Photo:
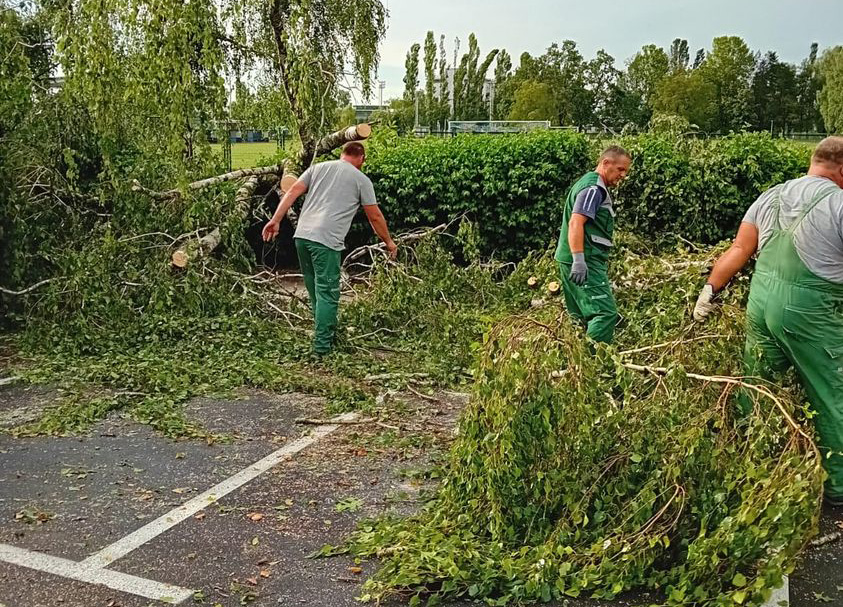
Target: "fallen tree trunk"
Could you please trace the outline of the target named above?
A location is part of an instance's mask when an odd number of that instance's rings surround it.
[[[370,125],[364,123],[351,126],[322,137],[313,148],[313,152],[309,152],[306,146],[296,157],[287,159],[284,164],[281,182],[281,192],[287,192],[305,169],[311,165],[316,158],[330,153],[334,150],[350,142],[365,140],[371,135],[372,129]]]
[[[196,181],[188,184],[187,190],[196,190],[226,182],[255,176],[268,175],[281,175],[284,169],[283,165],[271,165],[263,167],[241,169],[220,175]],[[175,189],[159,192],[145,187],[136,180],[132,180],[132,190],[143,193],[148,196],[157,200],[164,200],[180,198],[182,194],[180,190]]]
[[[258,183],[258,176],[271,175],[281,176],[278,185],[282,197],[295,183],[306,168],[310,166],[317,157],[327,154],[349,142],[367,139],[372,133],[371,125],[363,123],[351,126],[322,137],[315,143],[303,142],[302,151],[278,165],[241,169],[213,177],[195,181],[187,185],[187,191],[194,191],[229,181],[248,178],[235,195],[236,217],[243,219],[247,216],[250,209],[250,198]],[[185,268],[198,256],[207,256],[218,246],[222,238],[224,228],[214,230],[202,238],[188,242],[173,253],[172,263],[174,267]],[[133,179],[132,186],[133,191],[142,193],[156,200],[175,200],[182,197],[182,190],[174,189],[159,192],[143,186],[139,181]],[[291,207],[286,215],[295,230],[297,224],[297,215]]]
[[[222,231],[218,227],[202,238],[190,241],[175,251],[172,256],[172,265],[181,269],[185,268],[198,257],[208,256],[222,241]],[[251,210],[251,198],[259,182],[258,176],[251,176],[237,191],[235,195],[235,204],[234,217],[239,222],[245,219]]]
[[[307,147],[295,157],[289,159],[281,164],[262,167],[241,169],[216,176],[195,181],[187,185],[187,190],[192,191],[215,185],[248,177],[274,174],[282,176],[281,185],[281,191],[286,193],[305,168],[311,164],[315,158],[329,153],[348,142],[364,140],[370,136],[372,131],[371,125],[363,123],[351,126],[323,137],[311,149],[315,150],[315,154],[307,154]],[[132,190],[141,193],[158,200],[176,199],[182,197],[182,191],[174,189],[159,192],[146,187],[136,180],[132,181]]]

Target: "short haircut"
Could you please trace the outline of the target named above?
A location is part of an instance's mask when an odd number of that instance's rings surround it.
[[[365,147],[361,143],[356,141],[352,141],[345,144],[342,149],[342,153],[345,155],[357,158],[363,157],[365,154]]]
[[[817,163],[828,164],[838,166],[843,165],[843,137],[839,136],[831,136],[822,140],[817,146],[812,155],[812,162]]]
[[[629,152],[622,147],[617,145],[611,145],[606,148],[602,153],[599,160],[600,162],[604,159],[610,159],[613,161],[619,160],[617,159],[624,157],[631,160],[631,156]]]

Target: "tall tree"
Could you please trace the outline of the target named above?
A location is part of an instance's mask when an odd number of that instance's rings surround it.
[[[795,123],[797,116],[798,106],[796,76],[796,68],[779,60],[775,52],[769,51],[761,59],[753,76],[751,92],[751,105],[755,128],[764,130],[772,128],[782,131],[789,131]]]
[[[450,90],[449,81],[449,67],[445,43],[445,35],[440,35],[439,51],[440,55],[439,62],[439,81],[438,114],[435,121],[437,124],[441,123],[443,129],[445,123],[451,116]]]
[[[419,61],[420,45],[417,43],[412,45],[406,56],[405,63],[405,75],[403,80],[405,85],[403,97],[406,102],[414,103],[416,99],[419,86]]]
[[[103,135],[113,135],[119,119],[130,108],[137,116],[148,117],[155,128],[153,143],[163,138],[170,148],[181,147],[186,137],[200,137],[211,120],[221,114],[224,98],[223,73],[236,64],[243,70],[269,72],[282,93],[300,141],[302,160],[308,163],[319,150],[318,141],[330,125],[340,83],[349,69],[360,81],[364,96],[370,95],[379,56],[378,47],[385,33],[386,10],[380,0],[358,0],[354,3],[315,0],[185,0],[179,3],[147,0],[122,0],[118,2],[70,0],[57,9],[56,36],[68,89],[80,92]]]
[[[755,57],[741,37],[731,36],[714,38],[711,52],[698,70],[705,81],[713,87],[716,115],[714,128],[721,132],[742,129],[751,118],[749,106],[751,79],[756,63]]]
[[[453,96],[454,100],[454,116],[460,120],[480,120],[488,117],[488,109],[483,94],[487,73],[499,51],[496,49],[487,54],[484,60],[480,63],[480,49],[476,36],[472,33],[469,37],[469,49],[461,59],[454,76]]]
[[[635,113],[627,116],[629,120],[640,126],[645,126],[651,117],[653,100],[660,84],[667,76],[669,72],[669,58],[664,49],[651,44],[643,47],[628,63],[627,70],[622,79],[622,88],[634,97],[628,101],[632,104],[629,109]]]
[[[612,112],[609,107],[610,103],[615,96],[620,73],[614,65],[614,58],[601,48],[597,53],[595,58],[588,62],[586,71],[587,85],[591,98],[592,111],[595,118],[600,122],[605,124],[610,120],[609,116]]]
[[[494,73],[494,88],[495,86],[494,98],[493,119],[500,119],[508,115],[513,101],[513,95],[509,86],[509,82],[512,77],[512,61],[509,53],[505,50],[501,50],[497,57],[496,67]]]
[[[713,125],[713,119],[716,114],[716,108],[714,104],[714,87],[702,77],[700,70],[686,70],[670,75],[661,82],[653,100],[653,110],[659,114],[680,116],[696,127],[706,131],[711,129]]]
[[[832,133],[843,133],[843,46],[837,46],[825,51],[819,63],[819,70],[823,80],[823,86],[820,96],[820,108],[827,132]]]
[[[508,118],[512,120],[542,120],[555,121],[559,115],[553,92],[548,84],[527,79],[515,92],[514,99]]]
[[[797,77],[798,118],[796,128],[802,132],[822,130],[823,119],[820,111],[819,100],[822,83],[817,63],[818,53],[818,45],[815,41],[811,46],[809,56],[801,63]]]
[[[697,52],[691,69],[697,69],[701,67],[704,62],[706,58],[706,52],[704,48],[700,48]]]
[[[435,93],[437,62],[437,48],[433,31],[428,31],[425,39],[424,48],[424,64],[425,82],[424,105],[424,117],[426,125],[431,125],[435,120],[435,106],[436,102]]]
[[[671,73],[687,70],[690,58],[689,51],[688,40],[677,38],[672,42],[669,52],[669,68]]]
[[[573,40],[565,40],[561,46],[554,43],[538,61],[538,68],[540,72],[538,79],[549,84],[554,92],[559,113],[559,125],[568,125],[583,126],[591,123],[594,116],[592,95],[587,86],[588,66]]]

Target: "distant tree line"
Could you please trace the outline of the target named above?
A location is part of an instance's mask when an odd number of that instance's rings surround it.
[[[540,57],[523,52],[516,67],[507,51],[495,48],[483,56],[475,34],[469,35],[467,51],[460,56],[458,39],[451,60],[442,35],[437,42],[434,32],[429,31],[423,45],[413,44],[407,53],[403,97],[390,101],[390,117],[399,129],[408,130],[417,125],[438,129],[448,120],[549,120],[555,125],[635,130],[646,129],[656,114],[682,118],[693,129],[713,133],[748,130],[771,130],[775,133],[843,131],[843,45],[820,51],[817,43],[812,44],[806,58],[798,65],[781,61],[775,51],[753,52],[742,38],[734,36],[715,37],[710,49],[699,49],[692,55],[687,40],[675,39],[667,49],[649,43],[619,68],[614,57],[600,49],[592,59],[586,59],[572,40],[552,44]]]

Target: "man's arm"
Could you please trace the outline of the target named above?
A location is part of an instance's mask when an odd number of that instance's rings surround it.
[[[569,278],[576,285],[583,285],[587,282],[588,276],[588,269],[584,256],[585,223],[589,220],[588,216],[575,212],[573,212],[569,220],[568,235],[568,242],[572,257],[572,265]]]
[[[264,241],[271,241],[277,236],[280,224],[284,217],[292,206],[301,196],[307,192],[308,188],[307,184],[303,180],[299,179],[282,198],[274,214],[263,230],[262,235]]]
[[[386,220],[378,205],[376,204],[369,204],[363,206],[366,215],[374,231],[377,235],[385,244],[390,257],[394,259],[397,253],[397,245],[391,238]]]
[[[713,301],[715,294],[722,290],[747,263],[757,250],[758,246],[758,227],[752,223],[743,222],[733,243],[727,252],[718,259],[706,284],[698,298],[693,315],[696,320],[701,322],[715,309],[716,305]]]
[[[747,263],[756,252],[758,245],[758,229],[754,224],[743,222],[731,247],[717,260],[707,283],[712,286],[714,292],[716,293],[723,289]]]
[[[580,214],[575,212],[571,214],[568,230],[568,243],[572,254],[584,252],[584,236],[585,232],[584,228],[586,223],[589,219],[586,215]]]

